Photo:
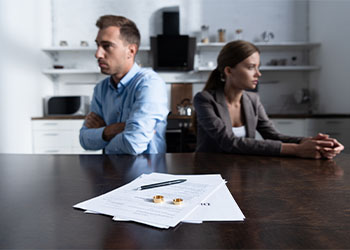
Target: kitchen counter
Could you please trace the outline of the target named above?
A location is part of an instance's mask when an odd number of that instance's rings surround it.
[[[31,120],[54,120],[71,119],[85,119],[85,116],[75,116],[64,115],[60,116],[50,116],[36,117],[32,117]]]

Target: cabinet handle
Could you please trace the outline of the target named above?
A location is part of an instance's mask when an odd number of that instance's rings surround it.
[[[44,126],[48,126],[46,125],[51,126],[55,126],[59,124],[57,123],[43,123]]]
[[[167,133],[181,133],[182,132],[181,129],[170,129],[172,130],[167,129],[166,132]]]
[[[341,121],[326,121],[326,124],[340,124],[344,122]]]
[[[58,150],[46,150],[43,152],[48,153],[56,153],[61,151]]]
[[[286,125],[293,124],[293,122],[289,121],[279,121],[281,122],[277,122],[277,124]]]
[[[46,136],[57,136],[60,134],[56,133],[46,133],[42,135]]]

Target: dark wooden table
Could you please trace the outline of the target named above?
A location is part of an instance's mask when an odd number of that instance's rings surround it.
[[[334,161],[213,154],[198,154],[188,153],[144,156],[68,155],[0,155],[0,248],[13,249],[98,249],[109,248],[188,249],[269,248],[277,249],[324,248],[350,248],[350,155],[344,154],[337,157]],[[73,204],[105,193],[129,182],[143,173],[160,172],[175,174],[200,174],[219,173],[228,181],[227,185],[246,217],[245,222],[205,222],[201,224],[181,224],[175,228],[163,230],[132,222],[113,222],[111,217],[99,215],[84,214],[82,210],[72,209]]]

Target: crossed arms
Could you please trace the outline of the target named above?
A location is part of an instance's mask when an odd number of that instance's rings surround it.
[[[112,124],[107,126],[104,120],[98,115],[93,112],[91,112],[86,116],[85,121],[85,126],[88,128],[98,128],[105,127],[103,131],[102,136],[103,140],[108,141],[109,141],[124,130],[125,126],[125,122],[117,123]]]

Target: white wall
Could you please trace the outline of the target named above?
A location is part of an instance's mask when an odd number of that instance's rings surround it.
[[[261,34],[265,31],[272,31],[275,36],[274,41],[307,41],[308,37],[307,29],[308,19],[308,0],[249,0],[203,0],[201,5],[202,9],[201,13],[203,23],[209,25],[210,30],[213,42],[217,36],[217,30],[221,28],[226,28],[228,40],[234,40],[234,31],[239,28],[243,30],[243,39],[250,41],[261,41]]]
[[[69,45],[74,45],[79,46],[81,40],[86,40],[93,46],[97,32],[95,24],[99,16],[108,14],[121,15],[128,17],[136,23],[141,33],[141,45],[149,45],[149,37],[162,33],[162,9],[172,7],[179,7],[181,20],[180,25],[180,33],[186,34],[200,27],[200,17],[199,13],[201,4],[201,0],[164,0],[162,1],[156,0],[67,0],[53,0],[53,45],[58,45],[60,40],[66,40]]]
[[[322,69],[318,74],[314,74],[311,80],[311,87],[316,95],[315,111],[318,113],[350,113],[350,101],[349,96],[350,90],[349,65],[350,51],[349,47],[350,35],[350,18],[349,14],[350,6],[350,1],[346,0],[310,0],[310,41],[320,41],[322,45],[314,60],[322,65]]]
[[[40,73],[41,69],[41,54],[39,48],[47,41],[51,39],[51,30],[50,1],[46,0],[12,0],[10,1],[0,0],[0,29],[1,49],[0,68],[1,68],[0,81],[0,153],[31,153],[31,125],[30,121],[32,116],[42,116],[41,96],[51,92],[50,81]]]
[[[137,25],[141,32],[142,40],[142,45],[149,45],[149,37],[162,33],[162,26],[161,13],[163,8],[178,6],[180,11],[180,33],[194,35],[199,33],[201,25],[209,25],[209,29],[212,43],[216,41],[218,29],[222,28],[226,29],[228,41],[233,39],[235,30],[239,28],[243,29],[244,40],[255,41],[261,39],[261,35],[265,30],[274,32],[275,36],[274,41],[308,41],[308,0],[194,0],[98,0],[53,0],[53,45],[58,45],[60,40],[66,40],[71,45],[79,45],[81,40],[86,40],[93,45],[97,29],[94,24],[99,16],[107,14],[123,15],[133,20]]]

